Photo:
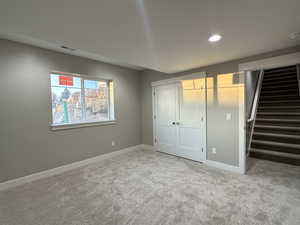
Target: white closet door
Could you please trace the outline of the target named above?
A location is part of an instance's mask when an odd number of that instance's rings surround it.
[[[177,86],[173,84],[171,85],[156,86],[155,91],[155,140],[156,148],[160,151],[165,152],[173,155],[177,145],[177,128],[175,124],[177,119],[178,109],[178,98],[177,100],[178,93]]]
[[[182,80],[179,86],[179,109],[177,125],[177,137],[178,135],[177,147],[178,151],[177,155],[197,161],[204,161],[206,157],[206,99],[205,78],[195,78],[197,79],[186,80]]]
[[[160,151],[198,161],[204,161],[206,158],[206,92],[205,77],[177,81],[172,84],[160,85],[155,87],[154,109],[155,121],[154,119],[155,129],[155,146]]]

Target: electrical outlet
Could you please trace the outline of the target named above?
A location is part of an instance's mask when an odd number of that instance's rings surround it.
[[[212,153],[215,154],[216,154],[216,148],[214,146],[212,149]]]
[[[114,146],[115,146],[115,141],[112,141],[111,145]]]
[[[231,113],[226,113],[226,120],[231,120]]]

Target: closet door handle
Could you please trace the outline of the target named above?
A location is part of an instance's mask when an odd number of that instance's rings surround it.
[[[172,121],[172,125],[175,125],[177,123],[173,122]]]

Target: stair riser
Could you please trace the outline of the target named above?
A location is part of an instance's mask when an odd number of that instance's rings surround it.
[[[284,78],[289,79],[288,80],[293,78],[297,76],[297,73],[285,73],[287,74],[282,74],[266,75],[265,73],[264,77],[264,81],[276,80],[278,78],[280,81],[280,78]],[[284,80],[286,79],[282,79]]]
[[[298,130],[296,130],[292,131],[294,130],[282,129],[273,129],[259,128],[255,127],[254,130],[254,132],[261,132],[265,133],[263,132],[270,133],[285,134],[295,135],[299,135],[300,133],[300,131]]]
[[[284,157],[276,156],[267,155],[263,154],[250,152],[250,157],[254,157],[255,158],[267,160],[277,162],[289,164],[294,165],[300,166],[300,160],[297,160]]]
[[[283,95],[279,96],[262,96],[260,99],[260,101],[280,101],[295,100],[299,100],[300,96],[299,95],[295,95],[287,96],[289,95],[284,96],[286,95]],[[281,105],[281,103],[276,103],[279,105]]]
[[[272,77],[268,78],[269,77],[264,77],[263,83],[264,82],[270,82],[279,81],[283,81],[293,79],[295,79],[295,74],[291,74],[293,75],[280,76],[276,77]]]
[[[296,76],[289,79],[277,80],[264,80],[262,84],[262,87],[271,86],[275,85],[276,86],[283,85],[287,85],[297,83],[297,78]]]
[[[281,67],[267,69],[264,71],[268,71],[266,72],[271,71],[286,70],[295,68],[295,65],[290,65]]]
[[[298,139],[294,138],[278,137],[277,137],[262,135],[255,135],[257,134],[253,135],[253,139],[258,140],[267,141],[271,141],[284,143],[299,144],[300,144],[300,134]],[[300,149],[299,150],[300,152]]]
[[[271,85],[263,85],[263,90],[267,91],[271,90],[280,89],[284,90],[282,89],[295,89],[299,86],[298,85],[297,83],[293,83],[291,84],[287,84]]]
[[[265,96],[280,95],[295,95],[299,93],[299,90],[297,89],[282,89],[284,90],[279,89],[277,90],[265,90],[267,91],[263,90],[261,92],[261,96]]]
[[[298,149],[287,147],[274,146],[272,145],[260,144],[252,143],[251,146],[251,148],[262,149],[273,151],[283,152],[295,154],[300,154],[300,148]]]
[[[295,71],[296,69],[296,67],[294,66],[290,66],[288,67],[277,68],[264,70],[264,73],[270,73],[272,74],[285,71]]]
[[[274,121],[256,121],[255,124],[258,125],[262,125],[283,126],[299,127],[300,127],[300,122],[296,123],[298,122],[290,122]]]
[[[281,78],[285,78],[290,79],[298,75],[294,72],[290,72],[292,73],[278,74],[271,74],[273,75],[266,74],[264,75],[265,81],[267,81],[278,78],[278,79]]]
[[[286,70],[295,69],[295,65],[290,65],[288,66],[280,67],[267,69],[265,70],[266,72],[279,71]]]
[[[267,82],[268,83],[263,82],[262,85],[262,92],[265,88],[266,89],[274,87],[277,87],[281,89],[285,89],[287,85],[288,88],[290,85],[292,90],[293,86],[296,86],[297,87],[297,79],[294,80],[296,81],[291,81],[287,82],[286,80],[279,81],[273,82],[275,83]]]
[[[293,73],[297,73],[297,71],[296,67],[292,68],[278,70],[274,70],[270,71],[265,70],[264,73],[265,75],[269,75],[284,74]]]
[[[300,110],[300,108],[283,108],[277,107],[279,108],[258,108],[258,112],[276,112],[280,111],[285,112],[299,112]]]
[[[257,107],[264,106],[292,106],[290,105],[295,106],[300,106],[300,101],[297,101],[293,102],[280,102],[282,103],[278,102],[266,102],[268,103],[264,102],[265,103],[259,102],[259,106]]]
[[[299,120],[300,122],[300,116],[298,115],[265,115],[257,114],[257,118],[260,119],[288,119]]]
[[[267,69],[266,68],[265,72],[270,72],[283,71],[287,70],[296,69],[295,65],[291,65],[287,66],[275,68]]]

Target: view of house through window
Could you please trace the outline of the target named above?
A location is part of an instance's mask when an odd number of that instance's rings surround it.
[[[52,108],[52,125],[76,124],[77,123],[94,122],[109,121],[114,120],[113,87],[113,82],[110,80],[97,80],[87,79],[77,76],[55,73],[50,74],[51,80]]]

